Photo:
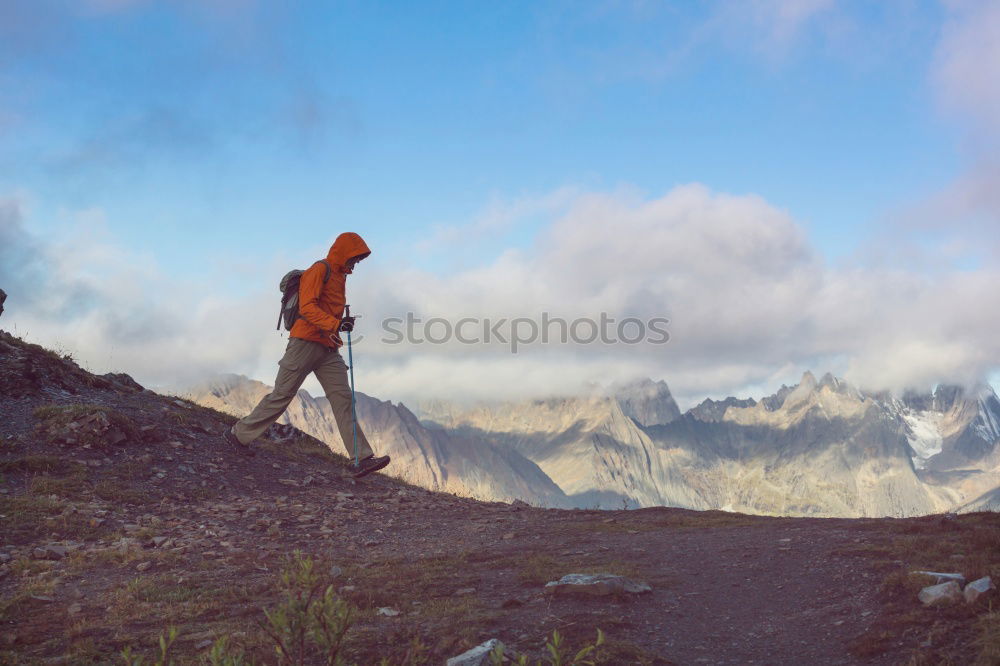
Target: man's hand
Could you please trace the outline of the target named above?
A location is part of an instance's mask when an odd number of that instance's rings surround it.
[[[354,327],[355,321],[355,317],[351,316],[346,316],[341,320],[341,324],[339,330],[346,332],[352,332]]]

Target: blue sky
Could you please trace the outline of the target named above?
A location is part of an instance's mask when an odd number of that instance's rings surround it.
[[[964,195],[963,182],[977,182],[985,152],[1000,132],[981,110],[990,71],[1000,71],[986,38],[997,14],[989,3],[920,1],[749,0],[745,2],[570,2],[430,3],[97,0],[66,2],[16,0],[0,10],[0,198],[15,202],[18,223],[50,262],[68,237],[88,238],[149,280],[150,289],[209,290],[250,308],[289,263],[310,261],[342,230],[360,231],[375,250],[370,263],[382,289],[392,291],[394,269],[415,271],[424,279],[461,279],[490,268],[512,251],[546,262],[544,243],[561,243],[546,232],[590,194],[620,197],[642,206],[689,184],[701,184],[716,196],[755,197],[792,219],[817,270],[906,270],[915,283],[944,271],[948,279],[997,267],[995,243],[978,240],[996,226],[994,202]],[[873,381],[857,350],[835,350],[823,342],[788,359],[785,375],[820,362]],[[759,370],[733,373],[714,385],[690,381],[690,393],[711,393],[768,383],[779,376]],[[984,349],[941,373],[943,379],[995,372],[994,350]],[[262,342],[256,350],[215,364],[264,375],[275,344]],[[99,261],[72,265],[96,285],[114,271]],[[36,315],[29,326],[45,339],[58,339],[61,322]],[[163,382],[168,373],[148,368],[148,378]],[[683,372],[706,372],[707,359]],[[404,372],[386,360],[385,374]],[[654,370],[670,381],[669,367]]]

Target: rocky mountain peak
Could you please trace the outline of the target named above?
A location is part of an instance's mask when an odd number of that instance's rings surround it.
[[[731,407],[741,408],[742,409],[755,407],[758,403],[752,398],[740,399],[733,397],[728,397],[723,400],[706,399],[685,413],[700,421],[709,422],[718,422],[723,420],[727,409]]]
[[[786,410],[793,410],[809,401],[819,385],[815,377],[810,371],[805,371],[799,383],[785,398],[781,405],[781,409]]]
[[[680,417],[680,411],[665,381],[655,381],[645,378],[614,388],[612,394],[624,414],[635,420],[639,425],[646,426],[666,424]]]

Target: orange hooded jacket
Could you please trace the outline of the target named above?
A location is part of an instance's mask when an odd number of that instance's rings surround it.
[[[331,268],[330,276],[324,285],[325,266],[318,261],[301,275],[299,289],[299,311],[301,316],[292,326],[290,336],[320,343],[333,348],[340,347],[343,343],[338,335],[346,301],[346,275],[350,273],[346,265],[348,260],[355,257],[367,257],[371,252],[364,240],[357,233],[347,232],[339,235],[331,247],[326,259]]]

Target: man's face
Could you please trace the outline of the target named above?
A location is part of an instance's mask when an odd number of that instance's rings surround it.
[[[352,273],[354,268],[361,259],[360,257],[353,257],[348,259],[345,266],[345,271],[348,273]]]

